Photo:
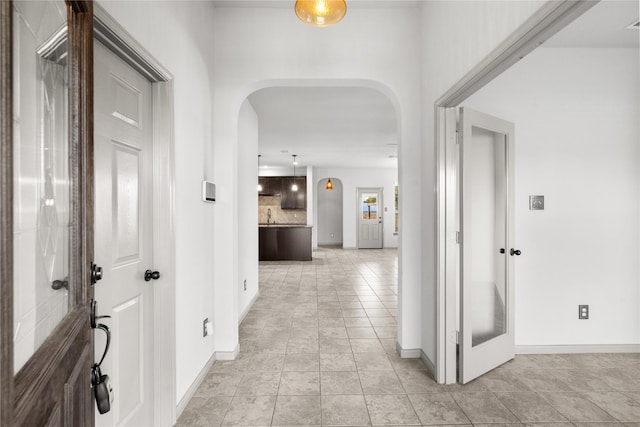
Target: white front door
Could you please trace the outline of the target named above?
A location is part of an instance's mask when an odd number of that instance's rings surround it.
[[[102,321],[111,328],[112,340],[110,349],[100,371],[110,376],[114,400],[110,412],[101,415],[96,412],[96,426],[154,426],[153,409],[153,292],[154,280],[145,281],[145,270],[153,269],[152,236],[152,144],[151,85],[148,81],[99,43],[95,43],[95,162],[95,262],[104,268],[103,279],[95,285],[95,299],[98,304],[98,314],[112,316]],[[95,353],[98,361],[104,347],[104,337],[96,333]]]
[[[514,125],[503,120],[465,108],[460,108],[460,125],[462,136],[460,143],[461,197],[461,332],[459,374],[459,382],[466,383],[491,370],[514,357],[514,255],[520,254],[514,249],[514,184]]]
[[[359,188],[358,191],[358,249],[382,249],[383,243],[382,188]]]

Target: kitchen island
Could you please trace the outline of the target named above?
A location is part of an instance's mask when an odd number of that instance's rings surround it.
[[[312,227],[304,224],[259,224],[259,261],[278,261],[285,260],[308,261],[312,261]]]

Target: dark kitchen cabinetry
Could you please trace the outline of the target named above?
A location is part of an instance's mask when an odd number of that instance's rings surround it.
[[[262,186],[262,190],[259,195],[271,196],[272,195],[280,195],[282,199],[281,204],[281,209],[306,209],[306,177],[296,177],[295,182],[298,186],[298,190],[294,192],[291,189],[294,183],[294,177],[259,177],[259,182]]]
[[[312,240],[311,242],[312,231],[311,227],[303,226],[261,226],[259,229],[259,260],[264,261],[287,260],[308,261],[312,261]]]
[[[284,177],[282,180],[282,203],[281,205],[282,209],[306,209],[306,177],[296,177],[295,182],[298,186],[298,190],[294,191],[291,189],[294,183],[294,178],[292,177]]]
[[[282,177],[259,177],[259,182],[262,186],[262,191],[258,193],[261,195],[280,195],[281,193],[282,181]]]

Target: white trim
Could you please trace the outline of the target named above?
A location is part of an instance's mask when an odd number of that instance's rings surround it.
[[[516,354],[562,354],[585,353],[640,353],[640,344],[585,344],[583,345],[526,345],[516,346],[515,349]]]
[[[259,297],[260,293],[258,288],[256,293],[249,303],[240,315],[239,318],[238,324],[240,325],[251,309]]]
[[[420,358],[426,366],[427,370],[431,376],[435,379],[436,377],[436,366],[427,356],[421,349],[420,351]]]
[[[455,341],[447,338],[447,331],[455,330],[455,325],[451,325],[451,313],[457,311],[455,298],[449,298],[448,288],[455,285],[442,269],[448,270],[450,266],[446,257],[448,248],[446,220],[448,214],[445,196],[447,190],[445,178],[448,170],[445,158],[447,139],[445,135],[445,109],[455,107],[517,62],[541,44],[596,4],[600,0],[560,0],[546,2],[526,21],[455,84],[441,97],[435,103],[435,124],[437,181],[437,236],[436,240],[437,250],[436,276],[438,281],[437,285],[436,314],[436,362],[437,382],[444,383],[451,381],[451,364],[456,365]],[[443,353],[446,360],[441,360]]]
[[[401,358],[420,358],[422,353],[422,349],[403,349],[397,341],[396,343],[396,350],[398,354],[399,354]]]
[[[178,404],[176,409],[177,415],[178,419],[182,413],[195,393],[202,383],[213,366],[216,360],[216,353],[214,353],[207,363],[204,366],[194,381],[188,389]]]
[[[154,283],[154,330],[153,334],[154,368],[154,425],[162,427],[174,425],[176,418],[176,358],[175,260],[174,190],[175,186],[174,157],[174,100],[173,79],[170,73],[98,4],[94,2],[94,18],[95,38],[116,55],[126,62],[152,82],[153,146],[153,233],[154,268],[160,270],[162,279]]]
[[[230,361],[235,360],[239,353],[240,349],[240,348],[239,344],[237,344],[233,351],[227,352],[216,352],[215,355],[216,360],[225,361]]]

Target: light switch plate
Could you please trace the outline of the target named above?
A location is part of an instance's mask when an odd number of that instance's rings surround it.
[[[215,184],[211,182],[206,181],[202,181],[202,201],[211,203],[215,202],[216,195]]]
[[[544,196],[542,195],[530,195],[529,198],[529,209],[532,210],[544,210]]]

